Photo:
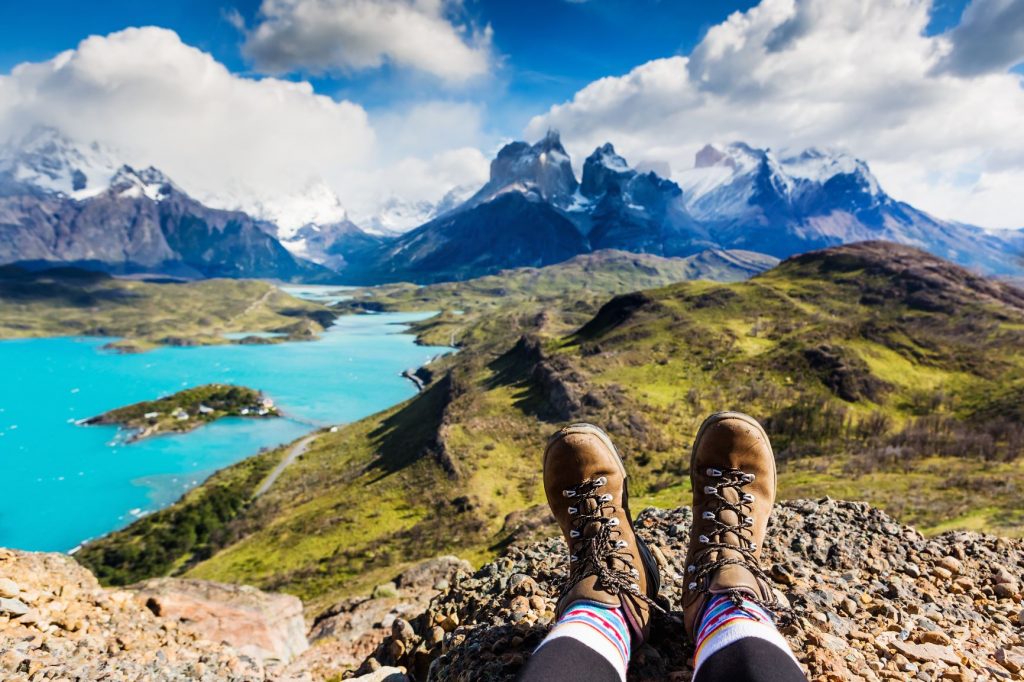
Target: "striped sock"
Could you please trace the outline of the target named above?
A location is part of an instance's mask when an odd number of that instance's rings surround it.
[[[729,594],[714,595],[708,603],[701,618],[697,636],[694,660],[694,676],[702,663],[717,651],[745,637],[755,637],[776,645],[796,661],[787,643],[775,626],[772,615],[759,605],[744,599],[741,605],[735,604]]]
[[[579,600],[571,604],[562,615],[542,643],[538,646],[538,650],[552,640],[562,637],[570,637],[584,644],[599,654],[609,662],[624,682],[630,654],[630,633],[621,607],[614,607],[586,600]]]

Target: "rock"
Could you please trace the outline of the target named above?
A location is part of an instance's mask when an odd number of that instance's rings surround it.
[[[1024,541],[956,532],[927,539],[863,503],[824,500],[787,502],[777,505],[763,553],[766,568],[792,609],[782,629],[812,680],[976,680],[1018,675],[991,657],[996,650],[1012,666],[1024,634],[1015,623],[1017,606],[985,598],[984,590],[999,583],[988,566],[1024,567]],[[371,655],[385,664],[405,666],[415,678],[446,682],[466,680],[512,681],[548,630],[556,597],[567,568],[564,540],[513,541],[503,556],[472,574],[458,577],[411,622],[420,645],[391,659],[385,642]],[[692,657],[677,619],[655,618],[650,641],[634,653],[628,680],[690,680]],[[667,564],[662,575],[683,575],[691,512],[689,508],[668,510],[646,509],[637,517],[637,532],[651,546],[659,547]],[[682,589],[677,581],[663,580],[662,594],[678,615]],[[459,618],[453,630],[439,625],[449,613]]]
[[[999,648],[995,654],[995,660],[1001,665],[1012,673],[1019,673],[1024,667],[1024,650],[1018,649],[1013,649]]]
[[[393,598],[397,598],[399,595],[398,589],[395,582],[388,582],[375,586],[371,594],[371,598],[376,599]]]
[[[167,682],[189,679],[202,682],[263,680],[272,677],[297,681],[303,677],[271,676],[263,665],[227,644],[202,638],[178,626],[177,622],[154,615],[132,592],[102,589],[92,574],[66,555],[22,552],[0,548],[0,574],[17,586],[20,595],[15,609],[24,613],[11,620],[0,614],[0,679],[20,682],[27,679],[136,680]]]
[[[20,588],[14,581],[7,578],[0,578],[0,598],[16,598],[19,596]]]
[[[395,581],[396,586],[404,592],[411,589],[424,588],[445,589],[436,587],[438,583],[450,584],[451,579],[457,572],[472,573],[472,566],[466,561],[455,556],[448,555],[435,558],[419,563],[400,574]]]
[[[930,630],[922,633],[919,637],[919,643],[929,643],[943,645],[949,645],[952,641],[948,634],[939,630]]]
[[[241,652],[259,661],[274,659],[287,663],[307,649],[306,630],[301,601],[295,596],[262,592],[255,588],[195,580],[162,578],[146,581],[130,587],[155,615],[175,621],[208,640],[227,643]]]
[[[5,614],[12,618],[17,618],[24,615],[29,612],[29,607],[21,601],[17,599],[4,598],[0,598],[0,614]]]
[[[1018,585],[1016,583],[1004,582],[994,584],[993,591],[996,597],[1002,599],[1012,599],[1019,591]]]
[[[350,682],[409,682],[409,679],[404,668],[390,667],[382,667],[371,673],[359,676],[353,678],[349,678]]]
[[[947,556],[940,559],[939,566],[945,569],[952,575],[959,575],[962,571],[963,566],[961,561],[952,556]]]

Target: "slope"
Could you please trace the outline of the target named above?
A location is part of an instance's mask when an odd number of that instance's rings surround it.
[[[599,308],[568,294],[560,301],[509,296],[510,304],[464,320],[462,352],[432,365],[433,383],[417,397],[385,413],[321,436],[262,497],[246,502],[208,558],[192,557],[187,573],[197,577],[245,582],[296,593],[316,608],[345,593],[357,592],[393,573],[398,565],[451,550],[478,561],[544,521],[538,457],[545,435],[560,422],[585,419],[605,426],[624,452],[639,502],[673,507],[685,499],[688,446],[702,417],[713,409],[740,408],[762,418],[773,438],[780,463],[781,497],[833,495],[866,499],[927,530],[972,526],[1014,535],[1024,531],[1017,491],[1024,482],[1024,429],[1012,412],[1024,399],[1024,294],[909,247],[870,242],[831,249],[792,259],[758,277],[739,283],[690,282],[616,297]],[[92,567],[115,561],[122,532],[84,549],[81,558]]]

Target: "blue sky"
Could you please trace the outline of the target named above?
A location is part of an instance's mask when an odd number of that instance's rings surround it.
[[[485,181],[489,159],[503,142],[557,128],[577,164],[596,146],[609,140],[632,162],[659,162],[676,173],[685,172],[703,143],[740,141],[780,150],[818,146],[845,151],[867,161],[888,193],[940,216],[996,227],[1024,226],[1024,89],[1024,0],[515,0],[107,0],[97,3],[63,0],[0,5],[0,141],[21,135],[34,124],[52,125],[76,140],[108,144],[133,163],[157,165],[195,195],[224,204],[306,192],[319,182],[355,217],[370,216],[388,201],[433,202],[454,186]]]

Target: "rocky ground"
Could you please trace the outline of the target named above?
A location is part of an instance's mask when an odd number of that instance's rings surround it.
[[[565,547],[560,539],[535,541],[525,532],[503,557],[473,573],[466,562],[446,556],[413,566],[366,597],[347,600],[317,616],[308,630],[297,598],[202,581],[160,579],[121,590],[101,589],[92,575],[67,556],[0,550],[0,680],[270,680],[293,681],[338,680],[343,674],[367,682],[512,680],[548,629],[564,570]],[[812,680],[1024,680],[1023,541],[959,531],[928,539],[866,504],[823,500],[790,501],[776,507],[764,556],[781,597],[789,604],[781,627]],[[663,594],[671,606],[679,605],[681,572],[690,523],[689,508],[670,510],[647,509],[638,517],[638,531],[648,541],[665,577]],[[677,616],[657,618],[651,641],[635,651],[629,679],[688,681],[691,654]]]
[[[776,507],[764,556],[779,592],[789,605],[781,628],[812,680],[1024,680],[1024,609],[1021,602],[1024,542],[960,531],[928,539],[866,504],[823,500],[790,501]],[[512,680],[551,624],[559,583],[565,573],[565,549],[561,539],[511,547],[506,555],[473,574],[461,573],[416,618],[395,618],[391,634],[363,664],[355,676],[373,673],[377,679],[394,673],[386,666],[401,666],[416,680]],[[680,603],[682,570],[690,522],[690,508],[670,510],[647,509],[639,516],[638,529],[651,546],[666,579],[663,594],[674,608]],[[634,653],[629,680],[690,680],[692,649],[685,643],[681,623],[676,618],[658,618],[651,641]]]
[[[0,679],[11,681],[56,679],[65,680],[218,680],[256,681],[275,675],[273,661],[266,661],[222,642],[209,639],[200,630],[174,618],[157,616],[136,591],[102,589],[92,574],[69,557],[57,554],[36,554],[0,549]]]

